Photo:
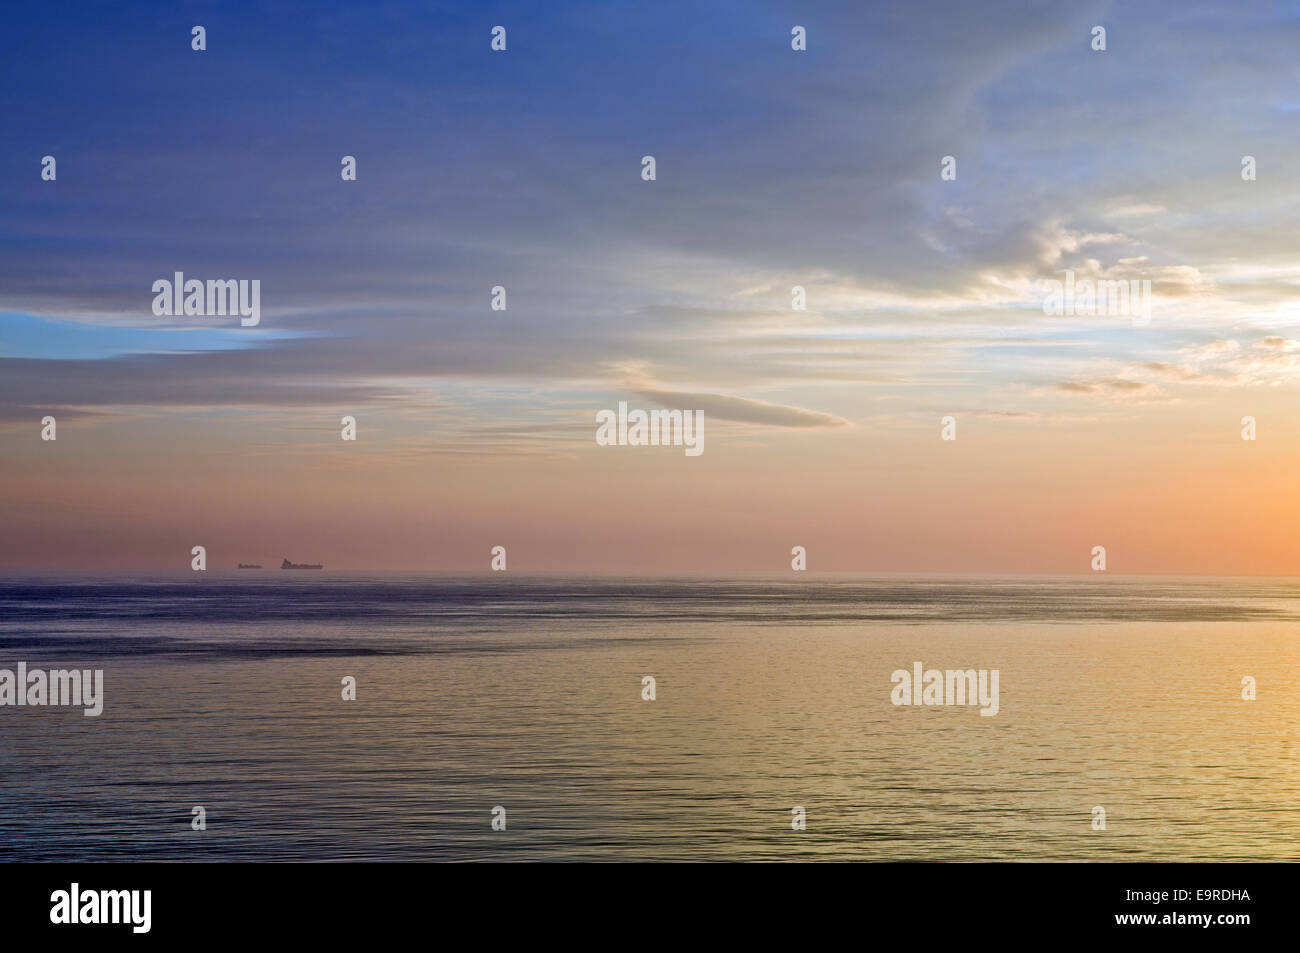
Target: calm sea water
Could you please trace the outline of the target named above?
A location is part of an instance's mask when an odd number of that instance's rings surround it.
[[[0,582],[0,667],[102,667],[107,705],[98,719],[72,709],[0,708],[0,860],[633,860],[1300,860],[1300,583],[1292,580],[760,578],[728,581],[389,577],[267,571],[166,579],[11,578]],[[889,676],[918,660],[928,667],[1000,670],[1000,714],[983,719],[976,708],[894,707]],[[206,807],[208,830],[190,830],[192,806]],[[342,701],[340,679],[357,678],[358,700]],[[1242,676],[1258,680],[1258,700],[1241,700]],[[642,701],[642,676],[657,679],[657,700]],[[806,809],[807,831],[791,831],[792,807]],[[491,830],[494,806],[506,807],[507,830]],[[1093,807],[1105,807],[1107,830],[1092,831]]]

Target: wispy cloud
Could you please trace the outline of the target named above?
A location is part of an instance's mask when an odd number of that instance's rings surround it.
[[[663,407],[702,410],[708,418],[779,427],[814,428],[847,426],[849,421],[834,415],[807,409],[770,403],[750,398],[721,394],[674,391],[642,387],[635,391],[641,396]]]

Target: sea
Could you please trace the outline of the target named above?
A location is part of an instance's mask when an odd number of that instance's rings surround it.
[[[1292,861],[1300,859],[1300,581],[1288,578],[760,576],[728,579],[569,577],[508,573],[438,576],[264,570],[165,577],[13,576],[0,580],[0,669],[102,669],[105,707],[97,718],[70,707],[0,707],[0,861]],[[998,671],[998,714],[984,717],[977,705],[895,705],[894,672],[924,669]]]

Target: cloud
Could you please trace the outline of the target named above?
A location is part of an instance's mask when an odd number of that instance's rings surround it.
[[[1234,339],[1221,339],[1183,347],[1177,351],[1177,360],[1165,361],[1156,360],[1132,362],[1118,365],[1113,373],[1081,377],[1057,383],[1053,388],[1063,393],[1081,395],[1115,396],[1127,393],[1140,393],[1153,396],[1161,392],[1157,384],[1142,378],[1154,378],[1167,384],[1189,387],[1244,387],[1275,386],[1300,380],[1300,341],[1270,334],[1258,340],[1247,349]]]
[[[1160,376],[1182,381],[1199,380],[1207,379],[1205,375],[1193,369],[1175,363],[1156,361],[1151,361],[1133,365],[1130,367],[1137,371],[1144,371]]]
[[[1239,110],[1244,95],[1290,102],[1292,42],[1267,14],[1209,2],[1195,17],[1169,17],[1138,4],[1117,12],[1117,32],[1143,36],[1141,61],[1092,54],[1078,44],[1105,5],[1041,6],[1027,18],[1016,2],[948,3],[923,24],[903,1],[819,9],[815,54],[776,56],[766,19],[722,14],[729,41],[719,47],[712,28],[682,34],[675,13],[598,17],[562,3],[520,17],[524,34],[538,37],[526,65],[454,44],[437,60],[392,56],[393,43],[414,52],[431,32],[474,30],[472,15],[332,10],[328,57],[315,41],[230,48],[232,74],[193,73],[185,85],[158,83],[159,70],[194,69],[190,53],[126,22],[66,33],[55,16],[35,6],[12,68],[34,74],[55,57],[66,64],[35,99],[18,86],[0,91],[15,142],[53,142],[75,127],[94,148],[93,175],[82,156],[61,157],[58,187],[32,176],[24,149],[0,157],[0,306],[151,328],[151,281],[173,274],[262,278],[265,328],[326,335],[198,361],[180,357],[0,364],[0,398],[21,406],[223,406],[421,400],[421,388],[594,381],[591,369],[639,359],[663,378],[806,403],[807,384],[943,386],[1078,378],[1065,392],[1123,393],[1101,373],[1066,365],[1051,341],[1004,364],[933,330],[1003,331],[1047,326],[1033,283],[1066,266],[1087,278],[1150,278],[1156,300],[1177,303],[1179,326],[1265,315],[1280,323],[1300,284],[1293,188],[1267,176],[1247,187],[1221,161],[1243,140],[1261,155],[1286,153],[1292,128]],[[1123,379],[1130,363],[1155,380],[1189,383],[1290,373],[1287,346],[1260,345],[1258,359],[1229,370],[1177,351],[1184,342],[1165,337],[1160,354],[1098,334]],[[714,392],[715,415],[787,427],[839,427],[842,417]],[[367,143],[357,183],[341,183],[334,154],[338,127]],[[150,147],[135,101],[149,89],[149,113],[176,117],[166,141]],[[264,11],[258,36],[300,36],[292,14]],[[643,184],[636,173],[650,138],[659,158],[659,181]],[[510,312],[487,311],[487,288],[508,285]],[[958,180],[939,181],[938,156],[958,156]],[[808,288],[809,312],[791,315],[789,288]],[[244,133],[233,141],[221,117],[237,113]],[[278,143],[249,164],[245,143]],[[1083,101],[1099,112],[1067,121]],[[328,65],[346,50],[346,77]],[[1129,130],[1118,154],[1112,132]],[[284,116],[303,117],[286,136]]]
[[[1104,377],[1100,378],[1075,380],[1060,382],[1055,385],[1056,389],[1066,393],[1111,396],[1140,393],[1153,393],[1159,391],[1156,386],[1148,382],[1136,381],[1115,377]]]
[[[1109,215],[1116,217],[1147,217],[1164,213],[1168,210],[1163,205],[1137,202],[1132,204],[1118,206],[1110,210]]]
[[[834,415],[801,408],[770,403],[754,399],[722,394],[672,391],[642,387],[635,390],[639,395],[664,407],[688,410],[702,410],[707,417],[746,423],[792,428],[821,428],[846,426],[850,422]]]

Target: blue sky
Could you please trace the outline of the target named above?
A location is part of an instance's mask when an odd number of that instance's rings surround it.
[[[1021,324],[1015,288],[989,295],[988,281],[1049,277],[1069,259],[1047,260],[1072,235],[1124,236],[1077,250],[1103,264],[1146,255],[1151,268],[1206,268],[1290,225],[1293,130],[1295,9],[1203,5],[903,4],[722,4],[634,9],[610,4],[485,5],[245,5],[235,14],[199,3],[161,16],[149,5],[29,6],[7,32],[6,141],[0,172],[7,212],[0,236],[6,310],[151,328],[149,282],[172,272],[262,279],[268,343],[278,328],[355,335],[410,353],[448,353],[437,372],[548,377],[648,358],[655,374],[692,378],[702,369],[672,350],[675,329],[755,325],[789,293],[746,290],[801,280],[830,330]],[[498,337],[492,323],[561,341],[572,361],[519,335],[517,348],[481,350]],[[1265,170],[1242,208],[1237,159],[1253,149]],[[501,283],[512,292],[508,316],[484,314],[487,289]],[[792,56],[787,38],[791,22],[808,26],[810,52]],[[946,153],[959,157],[958,181],[937,187],[937,162]],[[508,24],[509,52],[484,56],[491,26]],[[656,154],[660,179],[650,187],[637,179],[641,154]],[[358,156],[359,181],[344,187],[337,175],[342,154]],[[34,172],[42,154],[59,159],[58,183],[42,183]],[[1087,50],[1090,24],[1106,22],[1108,52]],[[387,355],[354,353],[358,372],[382,372]],[[189,27],[201,21],[209,33],[206,53],[189,50]],[[1153,215],[1114,214],[1145,205],[1166,210]],[[762,386],[730,372],[720,384]]]
[[[366,5],[180,5],[162,16],[148,4],[26,6],[6,31],[5,147],[0,162],[5,218],[0,230],[0,306],[9,312],[151,329],[149,283],[172,272],[262,279],[268,319],[256,333],[267,345],[286,329],[368,341],[366,348],[313,342],[276,352],[286,373],[334,359],[357,375],[419,372],[542,380],[588,374],[617,383],[629,363],[690,388],[755,393],[825,380],[817,353],[780,353],[760,330],[796,281],[808,286],[819,333],[852,337],[875,329],[906,343],[911,328],[1034,328],[1034,296],[1021,287],[1079,259],[1143,258],[1176,299],[1180,327],[1220,321],[1179,282],[1258,250],[1257,262],[1278,264],[1293,237],[1294,101],[1295,7],[1194,4],[725,4],[630,7],[610,4]],[[912,371],[905,357],[846,352],[843,360],[867,379]],[[755,336],[738,369],[715,345],[683,346],[682,329],[715,339]],[[42,356],[92,357],[94,348],[52,331]],[[1236,172],[1242,153],[1259,153],[1263,173],[1246,194]],[[486,312],[487,288],[509,288],[510,313]],[[492,25],[508,26],[509,51],[485,56]],[[938,158],[957,155],[959,179],[938,187]],[[638,180],[640,155],[655,154],[660,178],[651,186]],[[48,153],[59,160],[58,182],[40,182],[37,162]],[[1092,23],[1108,25],[1108,52],[1087,49]],[[790,52],[790,24],[808,27],[809,52]],[[339,157],[357,156],[359,181],[340,183]],[[206,26],[208,51],[190,50],[190,26]],[[962,362],[961,341],[945,344],[945,357]],[[1188,330],[1179,346],[1216,335]],[[1236,301],[1232,317],[1261,317]],[[1060,253],[1087,234],[1104,239]],[[0,340],[23,338],[11,320]]]

